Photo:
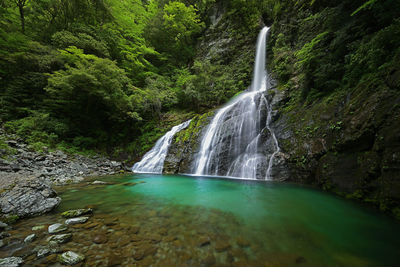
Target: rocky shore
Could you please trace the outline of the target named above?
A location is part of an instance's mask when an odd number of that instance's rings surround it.
[[[123,172],[129,169],[122,163],[110,160],[101,156],[96,156],[68,155],[61,151],[48,151],[45,147],[44,152],[33,151],[26,143],[16,137],[17,136],[7,135],[1,130],[0,135],[3,144],[0,150],[0,212],[2,217],[7,221],[25,217],[40,215],[51,210],[59,204],[61,200],[52,188],[53,185],[61,185],[78,182],[89,176],[110,175]]]

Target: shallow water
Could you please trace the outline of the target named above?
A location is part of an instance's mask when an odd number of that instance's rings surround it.
[[[77,225],[69,229],[73,234],[73,240],[61,246],[63,251],[68,249],[82,252],[87,257],[85,266],[106,266],[115,263],[125,266],[213,266],[397,266],[400,250],[400,225],[393,220],[371,210],[329,194],[297,185],[226,179],[141,174],[116,177],[101,177],[101,180],[114,183],[109,185],[73,185],[59,189],[63,200],[61,206],[52,214],[23,221],[16,225],[13,235],[15,241],[29,234],[32,226],[64,221],[58,214],[66,210],[88,206],[94,207],[95,213],[85,225]],[[14,252],[10,254],[10,246],[0,249],[0,257],[18,254],[25,256],[28,262],[52,265],[51,259],[36,260],[34,256],[25,251],[45,242],[38,237],[37,244],[14,246]],[[99,244],[92,242],[97,235],[107,240]]]

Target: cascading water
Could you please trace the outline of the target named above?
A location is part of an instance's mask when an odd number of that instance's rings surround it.
[[[138,173],[162,173],[165,158],[168,152],[169,147],[172,141],[173,136],[178,132],[185,128],[189,125],[191,120],[189,120],[179,125],[175,126],[168,132],[158,140],[153,148],[148,152],[144,155],[141,161],[134,164],[131,171]]]
[[[273,163],[273,159],[280,150],[276,136],[270,126],[272,109],[270,104],[265,96],[267,90],[271,88],[270,80],[265,68],[266,48],[266,40],[269,28],[265,26],[261,31],[258,37],[253,79],[252,84],[248,91],[241,94],[218,111],[212,120],[202,139],[200,150],[194,161],[192,172],[196,175],[211,175],[226,176],[257,179],[272,179],[271,174],[271,170]]]

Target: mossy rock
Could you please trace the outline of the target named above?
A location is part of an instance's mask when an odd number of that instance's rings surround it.
[[[78,217],[82,215],[92,214],[93,213],[93,209],[89,208],[87,209],[85,209],[69,210],[62,213],[61,214],[62,217],[67,218],[71,218]]]

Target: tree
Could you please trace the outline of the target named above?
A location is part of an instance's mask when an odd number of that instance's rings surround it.
[[[14,1],[18,8],[20,16],[21,26],[22,33],[25,33],[25,16],[24,9],[27,4],[30,1],[28,0],[14,0]]]

